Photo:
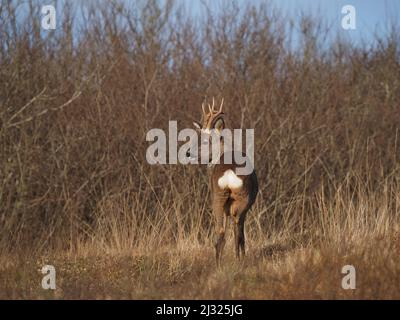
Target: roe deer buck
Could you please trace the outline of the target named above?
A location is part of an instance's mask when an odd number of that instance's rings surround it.
[[[245,256],[245,241],[244,226],[247,213],[255,201],[258,191],[258,183],[256,174],[252,166],[249,175],[240,175],[235,172],[237,168],[242,167],[235,160],[234,153],[239,152],[242,157],[246,157],[246,154],[233,149],[224,148],[224,142],[226,144],[226,140],[222,139],[221,132],[225,128],[224,113],[222,112],[223,102],[223,98],[219,110],[214,110],[214,98],[212,106],[208,105],[208,113],[203,102],[202,107],[202,123],[195,121],[193,123],[196,128],[202,132],[202,139],[201,144],[209,144],[211,137],[211,132],[217,136],[218,142],[216,157],[209,158],[210,175],[209,180],[212,197],[212,210],[216,220],[216,241],[215,245],[217,266],[220,264],[222,254],[225,242],[225,236],[228,222],[227,219],[231,217],[234,225],[235,251],[237,259]],[[225,156],[227,152],[232,153],[227,158],[232,161],[225,161]]]

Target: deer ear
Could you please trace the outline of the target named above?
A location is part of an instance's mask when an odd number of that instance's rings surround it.
[[[193,121],[193,124],[196,129],[201,130],[202,127],[200,123],[196,121]]]
[[[223,119],[219,118],[221,119],[218,119],[215,123],[214,128],[219,131],[222,131],[224,129],[225,125]]]

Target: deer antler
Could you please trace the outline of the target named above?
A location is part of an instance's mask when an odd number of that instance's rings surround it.
[[[212,104],[211,106],[208,102],[207,104],[209,111],[210,114],[218,114],[222,113],[223,105],[224,101],[223,97],[218,111],[215,107],[215,99],[213,96],[212,100]],[[205,109],[205,104],[203,101],[202,106],[202,110],[204,115],[207,115],[207,113]]]
[[[222,98],[220,108],[218,112],[219,113],[223,112],[222,111],[224,100],[224,98]]]
[[[201,106],[202,106],[202,111],[204,116],[206,116],[207,112],[206,114],[205,108],[204,101]]]

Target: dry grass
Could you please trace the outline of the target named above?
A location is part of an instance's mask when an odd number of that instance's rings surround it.
[[[320,246],[285,245],[266,247],[259,249],[252,248],[243,264],[237,262],[231,254],[225,256],[224,265],[219,271],[214,267],[214,253],[210,248],[184,243],[177,246],[158,249],[152,248],[151,254],[124,252],[117,254],[92,255],[84,254],[46,256],[36,260],[28,260],[18,263],[8,261],[7,268],[3,266],[1,271],[2,291],[1,298],[14,299],[43,299],[52,298],[75,299],[270,299],[399,299],[399,244],[395,245],[390,238],[367,239],[373,243],[360,246],[347,244],[342,247],[328,245]],[[57,269],[57,289],[47,291],[40,288],[41,275],[38,270],[46,263],[52,263]],[[343,266],[349,263],[355,265],[357,272],[357,290],[342,290],[341,281],[343,276],[340,272]]]
[[[20,1],[3,2],[0,6],[0,79],[8,79],[0,84],[0,298],[294,298],[360,298],[367,299],[400,298],[399,282],[400,181],[399,168],[400,79],[399,38],[396,29],[365,47],[356,47],[340,39],[328,44],[323,41],[328,32],[320,21],[305,17],[299,23],[301,46],[295,51],[289,49],[290,30],[278,13],[265,6],[240,10],[233,5],[218,14],[209,12],[198,21],[188,19],[182,9],[168,5],[161,11],[156,1],[148,1],[143,8],[135,2],[118,7],[118,2],[105,2],[95,7],[68,4],[60,9],[62,25],[56,32],[41,33],[34,17],[39,16],[40,2],[34,2],[31,15],[14,20]],[[200,114],[200,106],[205,96],[224,97],[231,127],[255,128],[255,162],[261,190],[246,225],[248,256],[242,264],[234,260],[232,242],[227,243],[222,270],[216,270],[213,249],[213,223],[205,168],[190,166],[150,166],[145,160],[147,129],[168,127],[168,120],[178,120],[179,128],[189,127]],[[51,263],[57,269],[57,290],[42,291],[40,266]],[[357,290],[343,290],[341,268],[347,264],[355,265],[357,273]],[[85,25],[71,19],[76,12],[89,16],[90,24]]]
[[[26,255],[18,259],[14,256],[1,257],[0,281],[2,289],[1,298],[14,299],[45,299],[52,298],[75,299],[290,299],[400,299],[399,284],[400,278],[400,226],[397,219],[389,220],[387,191],[375,197],[362,198],[358,204],[349,201],[338,191],[335,202],[327,204],[322,193],[318,201],[323,206],[314,227],[301,234],[296,234],[287,227],[264,238],[256,226],[255,211],[248,232],[248,253],[245,261],[239,262],[234,258],[232,241],[228,241],[225,253],[223,267],[216,269],[214,253],[210,238],[202,239],[205,243],[184,237],[173,244],[154,244],[155,233],[151,232],[135,245],[121,236],[128,232],[130,227],[122,224],[119,228],[113,223],[111,240],[101,248],[97,240],[80,244],[73,250],[43,254],[34,258]],[[42,266],[47,264],[55,265],[57,272],[57,290],[51,291],[42,290],[40,284],[43,275],[39,272]],[[356,267],[357,290],[343,290],[341,284],[343,275],[341,271],[343,266],[349,264]]]

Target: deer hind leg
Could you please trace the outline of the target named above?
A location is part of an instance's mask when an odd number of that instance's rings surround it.
[[[217,220],[216,229],[217,235],[215,247],[216,251],[216,262],[218,266],[220,265],[222,254],[225,244],[225,236],[227,228],[227,216],[223,213],[225,212],[222,212],[217,215]]]
[[[245,256],[245,241],[244,226],[247,210],[247,205],[235,204],[234,203],[231,209],[231,214],[234,221],[234,227],[235,247],[235,251],[237,259],[241,259],[240,258]]]
[[[225,237],[227,229],[228,219],[227,221],[227,216],[229,213],[229,208],[227,211],[227,202],[228,200],[226,194],[222,194],[215,197],[213,201],[213,212],[216,218],[216,241],[215,245],[216,253],[216,261],[218,266],[220,263],[225,243]]]
[[[242,258],[244,258],[245,254],[245,240],[244,227],[245,215],[243,215],[243,219],[239,219],[239,224],[237,224],[238,232],[238,243],[239,245]]]

